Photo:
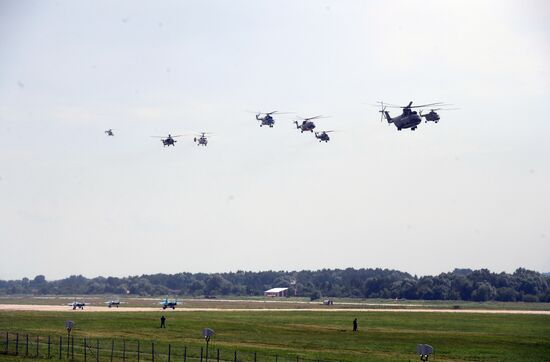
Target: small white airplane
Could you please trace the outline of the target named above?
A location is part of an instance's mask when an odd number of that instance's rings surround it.
[[[111,300],[104,302],[104,303],[108,305],[109,308],[113,307],[111,306],[116,306],[117,308],[121,305],[119,304],[124,304],[127,302],[121,302],[120,300],[116,299],[112,300]]]
[[[163,309],[170,308],[175,309],[175,308],[178,303],[177,299],[171,300],[167,299],[169,298],[165,298],[158,304],[161,304]]]
[[[67,304],[67,305],[72,307],[73,310],[76,310],[78,308],[82,310],[84,309],[84,306],[89,305],[89,303],[81,302],[75,300],[74,302]]]

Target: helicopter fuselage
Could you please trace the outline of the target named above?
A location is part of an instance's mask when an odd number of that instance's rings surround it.
[[[196,142],[198,146],[203,145],[203,146],[207,146],[208,141],[206,137],[202,136],[203,137],[195,138],[194,141]]]
[[[264,125],[271,127],[273,127],[273,126],[275,122],[274,118],[271,115],[267,114],[266,116],[262,117],[259,116],[261,115],[256,115],[256,118],[259,122],[260,120],[260,127],[262,127]]]
[[[440,119],[440,115],[439,117],[438,113],[432,111],[432,112],[429,113],[425,115],[421,115],[426,119],[426,122],[431,121],[435,122],[436,124]]]
[[[172,138],[166,138],[168,139],[163,139],[161,140],[163,144],[163,146],[171,146],[169,145],[175,146],[175,142],[177,141]]]
[[[390,113],[386,111],[385,113],[388,123],[394,123],[398,130],[409,128],[415,130],[417,126],[421,123],[421,117],[414,111],[405,112],[402,114],[391,119]]]
[[[306,131],[308,131],[313,132],[313,131],[316,127],[316,125],[311,121],[304,120],[300,125],[296,120],[295,123],[298,129],[300,129],[302,133]]]
[[[318,140],[319,138],[319,142],[326,141],[324,142],[328,142],[330,139],[329,135],[325,132],[317,133],[316,131],[315,136]]]

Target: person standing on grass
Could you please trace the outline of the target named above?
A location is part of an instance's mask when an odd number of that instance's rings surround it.
[[[161,328],[166,328],[165,325],[165,321],[166,319],[164,315],[162,315],[160,319],[161,322],[160,327]]]
[[[353,321],[353,331],[356,332],[357,332],[358,324],[357,319],[356,317]]]

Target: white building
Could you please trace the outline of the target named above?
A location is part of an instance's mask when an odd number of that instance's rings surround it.
[[[264,291],[264,296],[269,297],[287,297],[288,295],[288,289],[290,288],[273,288],[266,291]]]

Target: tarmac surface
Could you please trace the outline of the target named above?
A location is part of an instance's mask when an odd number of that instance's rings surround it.
[[[323,308],[219,308],[186,308],[185,306],[177,307],[175,310],[150,307],[121,307],[93,306],[95,305],[86,306],[82,309],[73,310],[71,306],[61,305],[44,305],[22,304],[0,304],[0,311],[38,311],[61,312],[74,312],[76,313],[89,312],[165,312],[169,311],[176,312],[201,312],[205,311],[242,312],[390,312],[413,313],[462,313],[485,314],[513,314],[536,315],[550,315],[550,311],[546,310],[509,310],[463,309],[441,309],[419,308],[339,308],[331,306],[327,306]]]

